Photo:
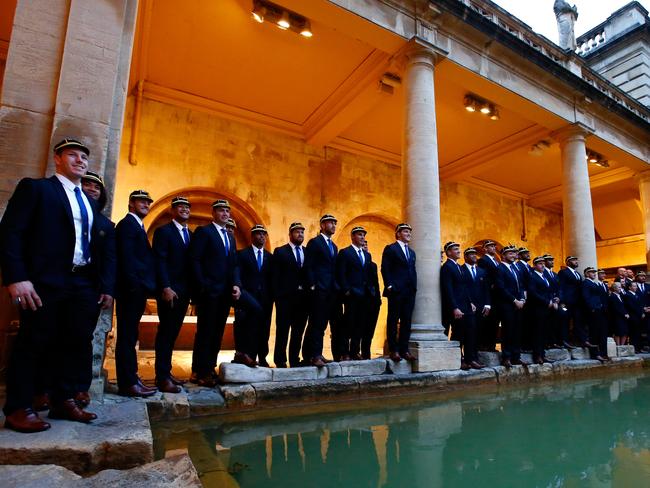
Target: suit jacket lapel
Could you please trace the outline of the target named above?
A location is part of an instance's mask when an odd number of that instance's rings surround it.
[[[56,176],[52,176],[50,179],[55,189],[55,191],[59,197],[64,207],[70,223],[74,227],[74,223],[72,211],[68,198],[64,191],[66,191],[61,183]]]

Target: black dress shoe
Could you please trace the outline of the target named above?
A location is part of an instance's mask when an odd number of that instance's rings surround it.
[[[50,428],[52,426],[47,422],[43,421],[30,407],[26,409],[19,409],[6,416],[4,427],[22,433],[32,433],[44,431]]]
[[[322,360],[320,356],[319,356],[312,358],[311,363],[312,366],[315,366],[319,368],[325,367],[326,363]]]
[[[279,368],[282,369],[287,368],[287,364],[285,363],[277,363],[275,366],[275,368]]]
[[[461,362],[461,366],[460,369],[464,371],[471,369],[470,365],[464,362]]]
[[[575,349],[575,346],[572,345],[566,341],[565,342],[564,340],[563,345],[566,349],[571,350]]]
[[[406,353],[401,354],[401,357],[406,360],[410,362],[412,362],[416,360],[416,357],[408,351],[404,352]]]
[[[389,357],[390,357],[391,360],[395,362],[400,362],[402,359],[398,352],[391,352]]]
[[[270,366],[268,362],[264,359],[262,359],[258,361],[258,365],[261,367],[264,367],[269,368]]]
[[[473,361],[469,363],[469,364],[472,369],[484,369],[485,367],[485,365],[476,361]]]
[[[84,423],[88,423],[97,418],[96,414],[82,410],[72,398],[53,405],[48,414],[49,418],[56,419],[60,419],[74,421]]]
[[[508,369],[512,368],[512,364],[510,360],[506,359],[502,361],[502,365],[507,369]]]

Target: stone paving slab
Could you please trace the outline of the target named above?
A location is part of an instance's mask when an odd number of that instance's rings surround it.
[[[395,374],[410,374],[413,372],[412,363],[409,361],[403,360],[396,362],[391,359],[386,359],[387,368],[387,372]]]
[[[580,359],[590,359],[590,350],[587,348],[574,348],[571,352],[571,359],[577,360]]]
[[[0,476],[3,488],[104,488],[109,486],[113,488],[127,487],[132,488],[159,488],[202,487],[198,474],[187,454],[168,458],[127,470],[119,470],[109,469],[92,476],[84,478],[65,468],[54,465],[20,465],[0,466]]]
[[[549,349],[545,350],[545,357],[551,361],[555,361],[570,360],[571,356],[570,352],[566,349],[560,348],[562,349]]]
[[[310,366],[306,367],[286,368],[276,368],[272,370],[272,381],[286,381],[309,380],[325,379],[328,375],[327,368],[318,368],[314,366]]]
[[[80,474],[93,473],[104,469],[115,468],[120,469],[129,468],[153,461],[153,442],[146,405],[142,402],[125,402],[118,404],[91,405],[88,410],[97,413],[98,419],[89,424],[60,420],[48,420],[53,426],[47,431],[31,434],[18,433],[8,429],[0,429],[0,464],[56,464]],[[0,422],[4,423],[4,418],[0,418]]]
[[[495,352],[479,351],[478,356],[479,362],[489,367],[500,366],[501,362],[500,357],[500,352]]]
[[[367,376],[384,374],[386,371],[386,360],[382,358],[376,358],[378,359],[354,361],[348,361],[340,362],[341,372],[341,376]]]
[[[252,383],[272,381],[273,372],[273,368],[258,367],[252,368],[241,364],[233,363],[221,363],[219,366],[219,380],[223,383]]]
[[[635,351],[634,346],[630,345],[621,345],[617,346],[617,357],[630,357],[635,355]]]

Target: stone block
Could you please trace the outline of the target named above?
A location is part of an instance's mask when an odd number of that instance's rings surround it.
[[[590,359],[590,350],[587,348],[574,348],[571,352],[571,359],[575,360],[586,359]]]
[[[394,374],[412,374],[412,363],[408,361],[403,360],[396,362],[391,359],[387,359],[387,371]]]
[[[256,390],[249,384],[244,385],[225,385],[221,387],[221,392],[225,400],[226,405],[228,408],[239,407],[250,407],[256,405]]]
[[[525,367],[518,365],[514,365],[510,368],[506,368],[503,366],[499,366],[492,368],[495,372],[499,383],[510,382],[523,381],[528,378],[528,371]]]
[[[326,368],[328,378],[340,377],[342,374],[341,366],[340,363],[336,362],[331,362],[333,363],[328,363],[325,368],[318,368],[322,370]]]
[[[188,389],[188,400],[190,408],[190,413],[192,417],[197,416],[202,416],[211,415],[219,413],[223,413],[223,410],[226,404],[225,399],[219,390],[204,388]]]
[[[460,369],[461,353],[457,342],[451,341],[420,341],[412,343],[411,352],[416,358],[413,367],[413,372],[428,372]]]
[[[242,364],[230,363],[221,363],[219,366],[219,378],[222,383],[252,383],[272,381],[273,371],[271,368],[259,367],[251,368]]]
[[[163,393],[162,398],[162,402],[164,407],[165,417],[169,419],[185,419],[190,417],[190,404],[186,392],[182,391],[176,394],[172,393]]]
[[[554,371],[551,364],[545,363],[541,365],[537,364],[531,364],[527,367],[529,378],[534,379],[545,378],[553,375]]]
[[[50,464],[42,465],[12,465],[0,466],[0,478],[4,487],[19,488],[38,488],[42,487],[55,488],[61,488],[74,486],[77,481],[82,479],[82,477],[63,467]]]
[[[273,404],[298,404],[322,402],[325,399],[334,397],[345,398],[354,398],[358,397],[359,388],[356,377],[336,377],[315,383],[314,381],[299,381],[259,383],[254,385],[257,406]]]
[[[479,362],[489,367],[500,366],[501,363],[500,354],[499,352],[495,352],[479,351],[478,356]]]
[[[571,360],[571,355],[568,350],[561,348],[556,349],[549,349],[545,351],[545,356],[548,360],[553,361]]]
[[[127,401],[128,402],[99,405],[93,404],[92,411],[99,415],[96,420],[87,425],[63,420],[48,420],[52,426],[48,431],[26,435],[7,429],[0,429],[0,464],[40,464],[47,463],[60,465],[79,474],[85,474],[107,469],[127,469],[153,460],[153,441],[145,402]]]
[[[533,358],[531,353],[521,353],[520,356],[521,361],[528,362],[526,363],[532,364],[533,362]]]
[[[326,368],[318,368],[314,366],[307,367],[285,368],[276,368],[272,370],[272,381],[286,381],[309,380],[315,380],[319,378],[319,369],[326,370]]]
[[[341,372],[341,376],[369,376],[383,374],[386,372],[386,360],[382,358],[376,358],[378,359],[355,361],[348,361],[340,362]]]
[[[634,356],[635,354],[635,350],[633,345],[620,345],[616,347],[617,351],[616,357],[627,357]]]
[[[607,353],[608,357],[612,358],[617,357],[617,347],[615,342],[613,338],[609,337],[608,336],[607,343]]]

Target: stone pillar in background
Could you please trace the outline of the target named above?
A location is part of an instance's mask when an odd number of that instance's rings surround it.
[[[426,42],[414,38],[405,51],[405,106],[402,175],[402,197],[404,218],[414,228],[412,245],[417,254],[418,288],[414,312],[410,347],[417,360],[414,365],[414,371],[433,371],[447,369],[458,369],[460,365],[460,350],[458,342],[448,341],[441,323],[441,304],[439,279],[441,258],[440,205],[438,154],[434,86],[434,66],[436,54]]]
[[[585,139],[589,132],[582,124],[574,124],[555,132],[554,137],[560,142],[562,167],[562,187],[565,251],[567,255],[573,255],[579,257],[580,269],[590,266],[597,267],[597,256],[594,223]]]
[[[112,196],[127,94],[128,80],[134,37],[138,0],[18,0],[7,58],[0,108],[0,216],[4,213],[8,199],[21,178],[50,176],[53,172],[51,147],[63,137],[80,138],[91,150],[90,169],[106,176],[109,202]],[[112,324],[112,312],[101,315],[93,346],[95,358],[93,368],[95,374],[101,370],[106,332]],[[102,392],[101,382],[93,386],[93,393]]]
[[[650,171],[645,171],[635,176],[639,185],[639,190],[642,212],[643,224],[645,241],[646,261],[647,269],[650,269]]]

